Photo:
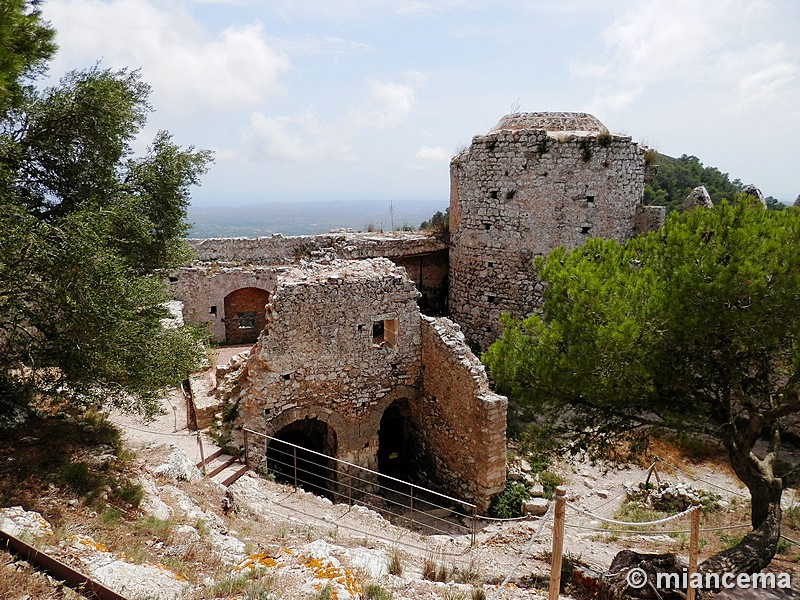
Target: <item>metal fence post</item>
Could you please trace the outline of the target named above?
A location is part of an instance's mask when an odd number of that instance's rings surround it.
[[[293,458],[294,480],[294,488],[296,492],[298,487],[297,466],[297,448],[294,446],[292,446],[293,450]]]
[[[477,506],[473,506],[471,512],[471,546],[474,546],[476,537],[477,513]]]
[[[410,515],[412,527],[410,528],[413,529],[414,519],[414,489],[413,485],[410,485]]]
[[[197,441],[199,445],[199,448],[201,460],[201,470],[203,475],[206,476],[206,464],[204,452],[203,445],[201,437],[201,434],[198,430],[197,435]]]

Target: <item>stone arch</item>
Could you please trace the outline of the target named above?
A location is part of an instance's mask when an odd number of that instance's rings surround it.
[[[335,490],[337,467],[328,457],[336,455],[338,442],[336,432],[328,423],[318,418],[307,418],[295,420],[275,431],[266,449],[268,471],[275,476],[276,480],[285,483],[296,484],[310,492],[329,496]]]
[[[259,335],[266,325],[266,312],[265,307],[270,297],[270,292],[259,287],[241,287],[227,294],[224,299],[225,342],[231,344],[240,344],[255,343]]]
[[[419,424],[420,418],[417,403],[419,392],[416,388],[401,386],[384,396],[375,408],[372,418],[377,436],[377,470],[383,475],[404,480],[415,480],[420,474],[420,467],[424,461],[424,452]]]

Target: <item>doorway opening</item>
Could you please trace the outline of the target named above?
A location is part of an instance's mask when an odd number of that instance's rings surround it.
[[[307,418],[292,423],[279,430],[267,446],[267,467],[269,472],[275,476],[276,481],[299,486],[312,493],[328,496],[333,492],[336,479],[336,471],[328,457],[322,455],[336,456],[336,434],[326,423],[315,418]]]
[[[381,419],[378,435],[379,440],[378,451],[378,471],[383,475],[407,481],[413,476],[413,430],[411,416],[411,408],[407,399],[403,398],[395,401],[387,407]],[[386,479],[382,484],[392,488],[391,480]]]
[[[246,287],[233,291],[224,298],[225,341],[229,344],[240,344],[255,343],[259,335],[266,325],[266,311],[265,307],[269,300],[270,293],[263,289],[252,287]],[[212,307],[215,313],[216,315],[216,307]]]

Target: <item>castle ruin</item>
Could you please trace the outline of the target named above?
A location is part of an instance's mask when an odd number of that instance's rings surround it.
[[[463,329],[469,340],[484,349],[500,335],[500,315],[506,311],[516,317],[530,315],[540,303],[542,286],[533,269],[533,259],[562,245],[572,249],[591,236],[623,241],[640,232],[659,227],[664,219],[664,207],[645,207],[642,203],[645,179],[645,149],[629,137],[611,134],[597,118],[584,113],[519,113],[506,116],[486,135],[474,137],[470,146],[451,160],[449,314]]]
[[[664,208],[641,205],[646,171],[645,149],[625,136],[610,134],[596,118],[583,113],[525,113],[506,116],[487,135],[479,136],[451,162],[450,242],[420,233],[363,234],[340,232],[314,236],[194,240],[197,260],[170,278],[188,321],[206,324],[217,342],[254,344],[246,357],[221,371],[220,392],[234,409],[229,417],[232,439],[241,444],[242,426],[387,474],[407,476],[476,503],[482,511],[505,484],[506,399],[490,391],[485,370],[469,346],[486,347],[500,335],[500,314],[524,316],[536,310],[542,290],[531,261],[560,245],[575,247],[593,235],[622,241],[663,223]],[[267,460],[270,448],[264,447],[261,454]]]

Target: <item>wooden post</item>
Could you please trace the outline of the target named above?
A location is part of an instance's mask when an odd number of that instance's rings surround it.
[[[689,555],[688,574],[687,579],[689,583],[686,593],[686,600],[695,600],[696,591],[691,585],[692,574],[697,571],[698,549],[700,514],[700,510],[698,506],[690,515],[690,542]]]
[[[561,571],[563,551],[565,507],[566,497],[566,488],[562,486],[558,486],[555,490],[555,503],[551,565],[551,572],[549,586],[549,600],[558,600],[560,587]]]
[[[200,454],[201,460],[201,470],[203,475],[206,476],[206,463],[204,453],[203,445],[201,437],[201,434],[198,430],[197,435],[197,439],[199,447]]]

